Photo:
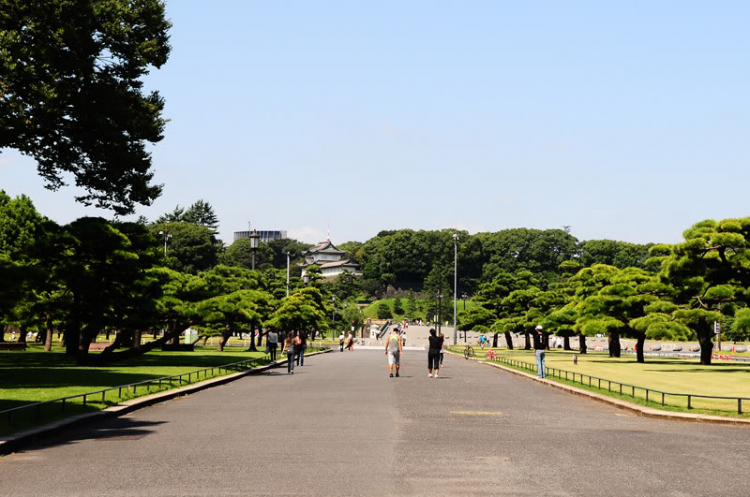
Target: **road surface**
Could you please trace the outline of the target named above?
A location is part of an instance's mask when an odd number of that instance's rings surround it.
[[[388,378],[385,356],[377,351],[357,351],[314,356],[292,376],[279,369],[145,409],[66,434],[0,460],[0,496],[217,496],[306,494],[313,495],[381,495],[638,496],[750,496],[750,430],[735,427],[649,420],[454,356],[448,357],[439,379],[427,378],[426,352],[407,352],[401,378]]]

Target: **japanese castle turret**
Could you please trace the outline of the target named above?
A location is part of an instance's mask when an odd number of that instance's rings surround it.
[[[316,265],[320,268],[321,276],[325,278],[332,278],[338,276],[344,272],[348,272],[358,276],[362,275],[359,264],[344,258],[347,253],[334,246],[329,239],[316,245],[302,254],[305,256],[305,262],[300,264],[302,268],[302,277],[305,278],[307,266]]]

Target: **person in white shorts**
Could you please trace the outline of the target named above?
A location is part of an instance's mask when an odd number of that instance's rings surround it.
[[[396,370],[395,376],[399,378],[400,364],[400,358],[403,348],[403,346],[397,329],[394,328],[391,334],[386,341],[385,349],[385,353],[388,357],[390,377],[394,377],[393,370],[395,364]]]

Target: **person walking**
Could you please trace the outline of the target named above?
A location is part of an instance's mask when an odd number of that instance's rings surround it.
[[[353,336],[351,332],[348,334],[347,341],[347,345],[346,347],[348,351],[353,351]]]
[[[393,370],[395,364],[396,371],[395,376],[399,378],[400,366],[400,358],[403,348],[398,331],[394,328],[386,341],[385,352],[388,358],[390,377],[394,377]]]
[[[345,338],[344,332],[342,331],[339,337],[339,340],[340,352],[343,352],[344,350]]]
[[[440,353],[439,366],[442,367],[446,348],[449,347],[449,339],[445,337],[443,333],[441,332],[439,336],[443,338],[443,342],[441,346]]]
[[[287,358],[288,374],[294,374],[294,336],[292,333],[288,333],[285,338],[282,353],[283,354],[286,350]]]
[[[443,336],[438,336],[436,331],[434,328],[429,330],[430,335],[429,339],[428,362],[429,378],[433,378],[433,370],[435,371],[434,376],[436,379],[439,374],[440,351],[443,343]]]
[[[278,334],[274,330],[270,330],[267,335],[267,345],[269,350],[270,356],[270,361],[275,362],[277,358],[278,338]]]
[[[537,376],[541,379],[545,378],[545,370],[546,348],[547,345],[546,338],[541,325],[537,325],[535,329],[534,340],[534,346],[537,369]]]
[[[297,337],[295,342],[295,346],[296,366],[304,366],[304,355],[307,346],[306,333],[300,332]]]

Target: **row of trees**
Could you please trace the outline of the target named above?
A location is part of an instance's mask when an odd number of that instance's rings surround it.
[[[511,333],[524,333],[529,348],[529,335],[538,323],[565,339],[565,348],[569,349],[569,338],[578,335],[581,345],[581,353],[586,353],[586,337],[602,334],[608,335],[610,356],[620,356],[620,336],[637,339],[638,361],[644,362],[643,346],[646,339],[686,340],[697,339],[701,347],[701,364],[711,364],[715,322],[719,323],[731,339],[747,339],[750,332],[750,218],[720,220],[708,220],[696,224],[684,233],[684,242],[672,245],[655,245],[650,248],[650,257],[641,265],[621,268],[610,264],[596,264],[582,269],[580,260],[566,260],[559,265],[560,277],[545,283],[530,270],[500,271],[491,281],[481,284],[475,300],[481,304],[459,314],[462,328],[495,333],[495,346],[499,334],[505,334],[508,347],[512,348]]]
[[[51,349],[53,334],[60,333],[68,353],[75,355],[80,364],[96,364],[133,357],[178,339],[189,328],[198,329],[204,337],[220,336],[220,351],[230,336],[237,332],[274,329],[284,332],[328,330],[335,300],[312,268],[313,277],[306,286],[296,277],[290,281],[290,296],[286,296],[286,273],[278,270],[255,271],[219,264],[205,270],[178,271],[169,267],[158,232],[161,225],[148,226],[135,222],[111,222],[101,218],[82,218],[62,227],[39,214],[26,196],[11,198],[0,190],[0,282],[0,339],[4,339],[6,327],[11,326],[20,331],[22,342],[30,331],[38,332],[47,350]],[[89,356],[89,345],[101,333],[115,333],[114,343],[98,355]],[[142,344],[142,334],[162,332],[161,338]],[[356,313],[345,317],[358,325],[362,323]],[[187,223],[174,223],[169,226],[194,226]],[[256,346],[253,332],[251,350]]]

